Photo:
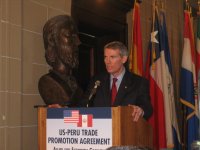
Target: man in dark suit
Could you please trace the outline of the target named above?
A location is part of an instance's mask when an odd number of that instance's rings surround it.
[[[133,117],[133,121],[137,121],[141,116],[147,119],[152,115],[152,106],[150,101],[149,86],[148,80],[144,78],[130,72],[126,69],[124,65],[128,59],[128,51],[126,47],[123,43],[116,41],[106,44],[104,50],[104,61],[106,68],[107,72],[99,74],[92,79],[89,86],[87,92],[86,90],[86,95],[89,99],[89,106],[94,107],[126,106],[130,105],[133,107],[133,111],[132,115]],[[112,83],[115,82],[115,85]]]

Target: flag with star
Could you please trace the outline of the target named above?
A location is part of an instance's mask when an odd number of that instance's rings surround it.
[[[151,40],[149,49],[148,54],[148,59],[146,69],[147,67],[146,74],[148,79],[150,83],[150,94],[154,112],[152,117],[149,120],[152,125],[153,129],[153,134],[154,148],[158,150],[164,148],[173,148],[179,150],[180,148],[180,138],[176,111],[175,107],[174,96],[174,90],[172,78],[172,70],[170,54],[166,25],[165,20],[165,14],[161,11],[159,16],[160,20],[158,18],[158,11],[156,6],[155,11],[153,18],[153,27],[151,35]]]
[[[165,148],[167,147],[166,138],[166,134],[165,115],[164,100],[162,80],[162,64],[161,55],[163,55],[161,52],[161,47],[160,43],[161,39],[160,40],[161,34],[161,28],[159,24],[157,7],[156,9],[155,7],[155,11],[153,14],[153,20],[151,36],[148,53],[147,55],[146,72],[145,71],[146,76],[149,81],[150,85],[150,90],[151,102],[154,110],[153,114],[149,120],[149,121],[153,128],[153,141],[154,149],[158,150],[161,148]]]
[[[129,56],[129,67],[130,71],[138,75],[143,76],[143,58],[142,41],[141,33],[140,16],[140,7],[138,3],[136,1],[134,4],[133,13],[133,17],[132,34],[132,44]]]
[[[198,128],[197,107],[197,92],[196,94],[197,86],[196,74],[195,61],[195,48],[194,41],[193,30],[191,22],[190,12],[188,11],[184,11],[184,43],[182,57],[181,71],[180,90],[180,100],[184,106],[184,107],[186,111],[186,115],[184,119],[186,121],[186,125],[184,130],[187,138],[186,140],[187,142],[186,147],[187,145],[186,149],[190,150],[191,149],[191,145],[193,141],[198,139]]]

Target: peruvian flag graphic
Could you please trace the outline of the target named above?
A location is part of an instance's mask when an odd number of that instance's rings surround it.
[[[93,115],[91,114],[87,114],[89,115],[79,115],[79,122],[77,124],[78,127],[92,127],[93,125]]]

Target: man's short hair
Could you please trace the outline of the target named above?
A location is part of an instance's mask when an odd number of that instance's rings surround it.
[[[104,46],[104,50],[107,48],[117,50],[117,49],[121,51],[120,52],[121,56],[128,56],[128,49],[127,48],[122,42],[118,41],[115,41],[111,42],[107,44]]]

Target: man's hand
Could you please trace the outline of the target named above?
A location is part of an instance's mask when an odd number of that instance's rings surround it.
[[[130,105],[133,109],[132,114],[132,118],[134,122],[137,122],[140,117],[143,117],[144,113],[143,109],[138,106],[134,105]]]
[[[47,106],[49,107],[47,108],[61,108],[62,106],[58,104],[52,104]]]

